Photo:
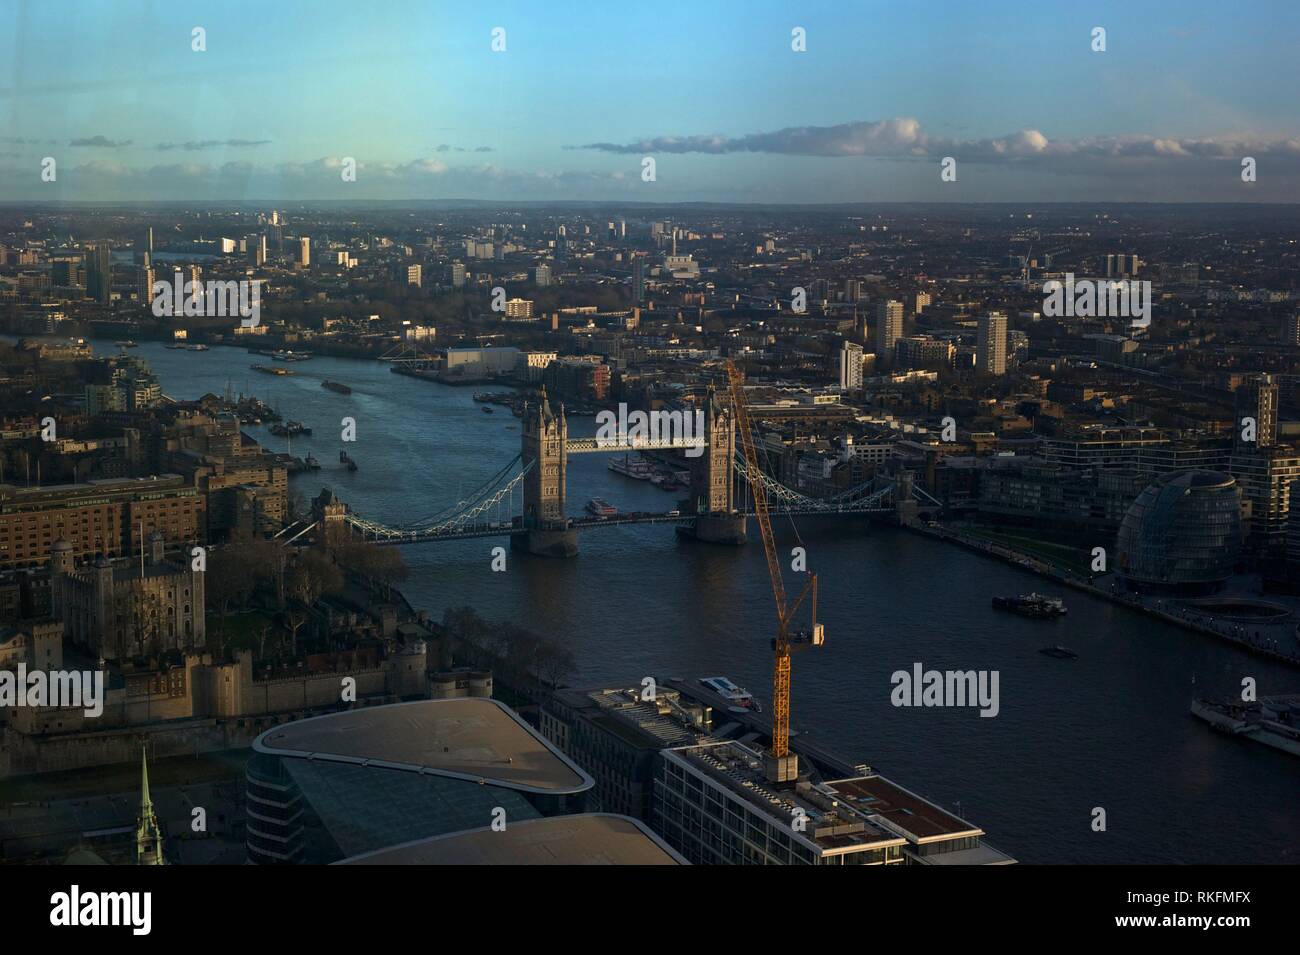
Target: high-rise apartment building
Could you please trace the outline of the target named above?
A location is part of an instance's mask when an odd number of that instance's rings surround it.
[[[1279,389],[1276,379],[1271,375],[1265,374],[1241,384],[1236,391],[1236,420],[1234,424],[1235,437],[1238,447],[1270,448],[1277,444],[1278,432],[1278,409]]]
[[[845,341],[842,345],[839,357],[839,385],[841,390],[848,391],[860,390],[863,385],[863,347],[857,343]]]
[[[310,237],[299,237],[298,263],[305,268],[310,266]]]
[[[1007,318],[1004,312],[991,311],[979,316],[978,323],[976,359],[976,370],[984,374],[1001,375],[1006,374],[1007,332]]]
[[[893,358],[895,343],[903,335],[903,305],[901,301],[890,299],[877,306],[876,347],[877,362],[887,362]]]
[[[407,267],[406,277],[408,286],[422,286],[422,266],[419,264],[412,264]]]
[[[645,300],[645,260],[641,258],[636,258],[632,264],[632,273],[633,301],[637,304],[643,304]]]

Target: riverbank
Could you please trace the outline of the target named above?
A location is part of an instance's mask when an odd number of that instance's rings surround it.
[[[1249,652],[1293,666],[1300,667],[1300,630],[1290,620],[1285,627],[1271,626],[1269,635],[1257,630],[1253,633],[1241,625],[1195,610],[1174,600],[1122,590],[1119,580],[1112,574],[1086,578],[1028,554],[949,528],[915,524],[905,525],[904,529],[935,539],[943,540],[1014,565],[1065,586],[1178,626],[1231,643]],[[1289,636],[1296,645],[1292,648],[1283,643],[1282,636]],[[1097,580],[1105,581],[1110,586],[1099,586]]]

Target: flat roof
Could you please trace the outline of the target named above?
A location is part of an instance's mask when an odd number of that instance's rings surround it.
[[[774,787],[763,775],[761,754],[735,741],[722,741],[682,747],[665,751],[664,758],[689,767],[713,781],[783,828],[790,828],[792,838],[805,844],[826,856],[905,845],[908,838],[891,829],[880,825],[850,805],[831,809],[829,798],[811,788]],[[797,810],[802,810],[807,821],[805,829],[797,830],[791,825]]]
[[[488,697],[444,700],[425,700],[363,708],[291,722],[267,730],[253,742],[254,751],[276,756],[341,762],[421,773],[429,773],[480,781],[538,793],[575,793],[591,788],[593,779],[531,728],[505,705]]]
[[[853,809],[869,816],[878,816],[886,825],[906,833],[915,842],[938,841],[964,835],[983,836],[983,830],[878,775],[834,781],[826,784]]]
[[[505,830],[495,831],[488,827],[418,840],[341,860],[338,865],[668,865],[688,863],[642,823],[629,817],[611,814],[592,813],[549,817],[508,823]]]

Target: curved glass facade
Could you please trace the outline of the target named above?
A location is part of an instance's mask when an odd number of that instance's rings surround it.
[[[1231,576],[1242,547],[1241,494],[1234,477],[1215,471],[1191,470],[1166,474],[1143,491],[1129,508],[1120,526],[1117,543],[1117,571],[1132,586],[1198,592],[1211,590]]]

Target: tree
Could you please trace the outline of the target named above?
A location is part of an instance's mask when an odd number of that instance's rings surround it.
[[[336,561],[344,569],[389,586],[408,577],[408,569],[399,550],[392,547],[383,547],[368,541],[353,539],[336,545],[333,552]]]
[[[339,569],[326,555],[314,550],[304,550],[287,576],[287,595],[298,605],[289,609],[286,615],[291,634],[291,656],[297,656],[297,634],[302,625],[306,623],[310,608],[323,593],[336,592],[343,587],[343,576]]]

